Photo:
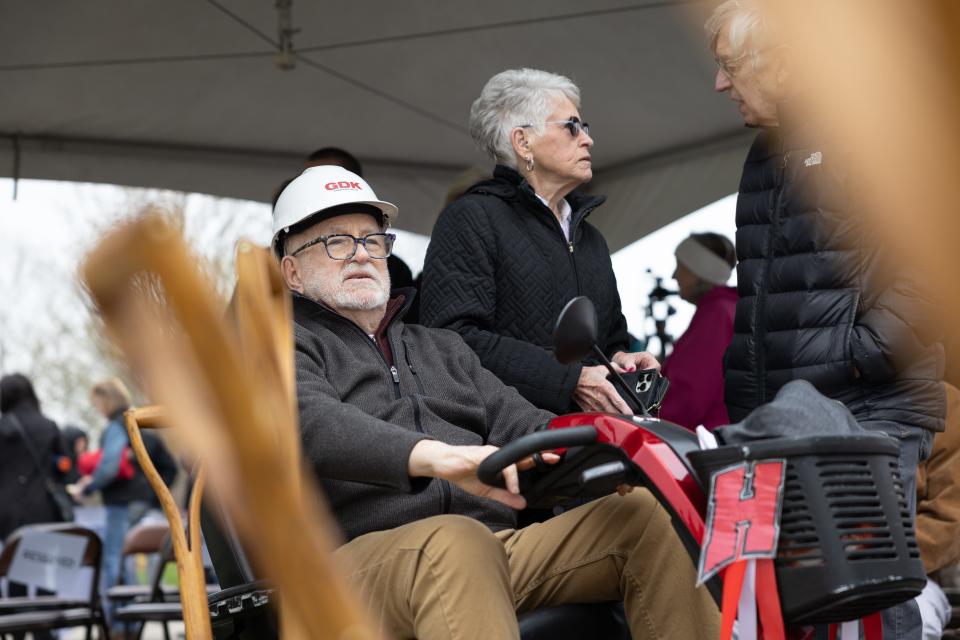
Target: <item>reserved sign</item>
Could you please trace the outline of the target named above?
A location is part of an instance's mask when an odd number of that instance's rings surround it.
[[[24,534],[21,538],[10,567],[7,577],[10,581],[21,583],[37,589],[42,589],[66,596],[89,590],[90,571],[81,566],[88,542],[86,537],[54,532],[32,531]]]

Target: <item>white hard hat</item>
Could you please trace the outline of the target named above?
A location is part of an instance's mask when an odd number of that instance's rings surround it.
[[[278,198],[273,210],[273,230],[272,245],[277,249],[277,240],[281,233],[289,232],[290,228],[326,210],[344,205],[365,205],[379,211],[390,225],[398,218],[398,208],[393,204],[379,200],[375,193],[361,177],[339,166],[314,166],[306,169],[285,187]]]

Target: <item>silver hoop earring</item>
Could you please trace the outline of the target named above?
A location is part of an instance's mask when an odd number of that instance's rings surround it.
[[[534,160],[532,155],[526,158],[526,165],[525,167],[528,172],[532,171],[534,168]]]

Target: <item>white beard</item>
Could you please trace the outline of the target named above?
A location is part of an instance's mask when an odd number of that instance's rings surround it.
[[[361,267],[356,263],[351,263],[342,271],[338,274],[339,282],[329,282],[321,278],[316,278],[304,284],[304,293],[306,297],[337,310],[362,311],[371,310],[384,306],[388,302],[390,293],[390,279],[388,273],[382,274],[370,266]],[[347,287],[346,277],[359,272],[371,276],[378,286],[372,286],[373,283]]]

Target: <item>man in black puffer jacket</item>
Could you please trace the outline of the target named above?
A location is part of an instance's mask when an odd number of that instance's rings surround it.
[[[900,442],[899,470],[911,511],[915,503],[915,476],[918,462],[929,455],[933,432],[944,429],[943,347],[930,323],[935,308],[907,264],[892,264],[857,212],[846,172],[847,160],[834,149],[823,145],[822,135],[788,107],[797,100],[787,48],[778,47],[758,1],[732,0],[719,6],[707,24],[719,68],[715,88],[731,96],[748,126],[763,128],[745,162],[737,206],[738,300],[734,323],[734,338],[726,357],[725,394],[730,420],[739,421],[756,408],[772,400],[779,389],[795,378],[810,381],[822,394],[844,403],[861,425],[896,438]],[[884,612],[885,638],[920,638],[919,612],[912,601]]]
[[[932,307],[902,265],[898,274],[885,271],[881,252],[845,205],[841,172],[831,164],[838,159],[806,139],[806,133],[783,122],[779,132],[768,131],[759,135],[745,163],[737,209],[738,279],[740,296],[736,311],[734,340],[727,355],[726,396],[730,419],[741,420],[754,408],[771,400],[779,389],[792,379],[808,379],[823,393],[844,403],[860,422],[885,421],[942,432],[945,409],[942,384],[943,364],[942,346],[927,328]]]
[[[942,383],[944,362],[941,338],[929,325],[934,309],[918,280],[910,275],[909,264],[892,265],[855,213],[842,155],[824,146],[816,131],[771,97],[779,90],[760,88],[767,78],[755,65],[732,63],[748,54],[733,50],[725,25],[744,16],[736,12],[716,27],[714,46],[720,66],[716,89],[730,92],[749,126],[763,127],[745,162],[737,205],[738,299],[734,338],[726,360],[726,398],[731,420],[737,421],[758,406],[771,400],[778,390],[792,379],[807,379],[823,393],[844,403],[860,422],[884,421],[935,431],[943,430],[945,403]],[[766,66],[778,64],[772,55]]]

